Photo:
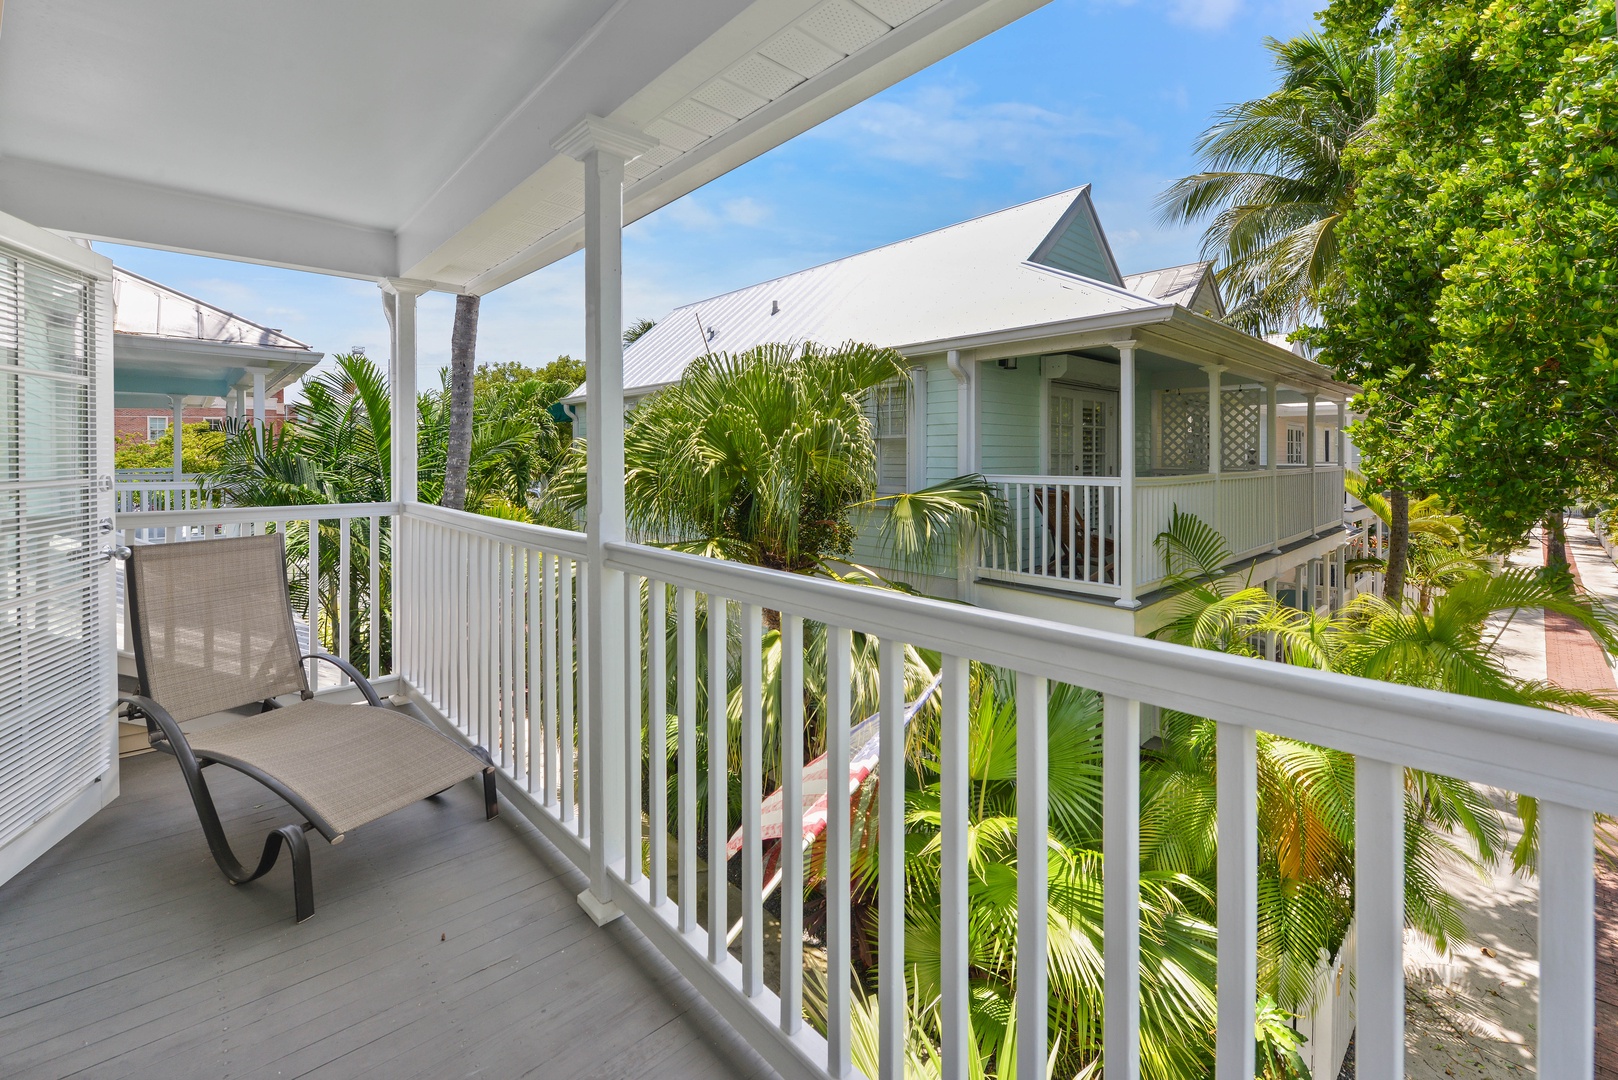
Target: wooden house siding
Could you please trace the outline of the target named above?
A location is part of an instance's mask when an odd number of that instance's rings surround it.
[[[927,400],[925,434],[925,474],[929,486],[958,476],[958,401],[959,385],[944,361],[932,361],[927,364]]]
[[[1032,474],[1043,471],[1039,459],[1040,437],[1038,418],[1041,414],[1040,399],[1043,383],[1037,357],[1020,357],[1016,370],[1007,370],[994,363],[981,363],[978,369],[979,395],[980,471],[989,474]]]

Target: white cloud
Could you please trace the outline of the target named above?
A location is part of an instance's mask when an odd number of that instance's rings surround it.
[[[835,139],[851,146],[855,152],[905,165],[927,168],[953,178],[968,178],[986,165],[1040,162],[1047,165],[1093,161],[1096,143],[1134,136],[1132,126],[1116,121],[1101,121],[1078,109],[1060,111],[1023,101],[978,101],[975,87],[962,83],[937,83],[867,101],[815,130],[815,137]]]
[[[689,194],[671,204],[659,213],[659,217],[689,231],[711,231],[727,225],[734,225],[751,228],[764,224],[772,215],[771,206],[749,195],[726,199],[715,204],[709,199],[697,194]]]
[[[1242,0],[1169,0],[1168,13],[1172,21],[1207,30],[1220,30],[1228,26],[1242,10],[1244,6]]]

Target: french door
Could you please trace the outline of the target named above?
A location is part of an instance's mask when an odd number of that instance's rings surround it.
[[[1048,456],[1049,474],[1057,476],[1118,476],[1118,413],[1117,394],[1109,391],[1054,387],[1050,390]]]
[[[0,883],[12,876],[116,795],[115,729],[116,658],[112,620],[112,565],[106,553],[112,543],[111,420],[111,262],[83,248],[0,213]]]

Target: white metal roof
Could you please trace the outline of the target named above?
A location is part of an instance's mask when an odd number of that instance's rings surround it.
[[[1200,291],[1210,299],[1214,314],[1222,314],[1223,310],[1211,275],[1212,261],[1202,261],[1124,276],[1125,287],[1139,294],[1194,310],[1198,307],[1196,301]]]
[[[119,267],[115,267],[113,282],[115,313],[114,333],[219,344],[241,344],[308,351],[310,347],[276,329],[267,327]]]
[[[629,347],[625,355],[625,387],[632,392],[675,382],[691,360],[707,351],[739,352],[769,342],[871,342],[898,348],[959,336],[1155,307],[1156,302],[1121,288],[1027,261],[1076,202],[1089,199],[1087,185],[676,309]],[[582,400],[583,387],[568,400]]]
[[[407,276],[440,288],[484,293],[577,249],[582,235],[582,166],[551,146],[586,113],[642,128],[663,144],[629,166],[625,213],[631,222],[1020,16],[1045,0],[495,0],[455,4],[419,0],[278,0],[274,3],[220,3],[215,0],[8,0],[0,40],[0,205],[25,220],[69,234],[370,278]]]

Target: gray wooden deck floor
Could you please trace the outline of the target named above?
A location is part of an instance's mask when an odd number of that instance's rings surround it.
[[[284,863],[255,884],[233,888],[217,873],[177,768],[165,755],[124,760],[121,797],[0,891],[0,1078],[157,1077],[670,1077],[773,1076],[624,919],[598,930],[575,903],[585,881],[512,812],[489,824],[470,783],[361,829],[337,847],[313,842],[317,915],[301,926],[293,922],[289,872]],[[213,768],[208,778],[238,854],[255,857],[266,831],[293,818],[267,790],[227,769]]]

